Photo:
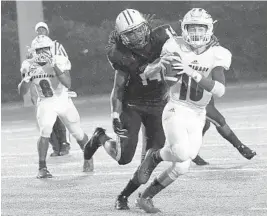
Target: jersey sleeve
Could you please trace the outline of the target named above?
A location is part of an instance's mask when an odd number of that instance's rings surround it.
[[[108,51],[107,56],[107,58],[111,66],[114,70],[119,70],[124,71],[125,69],[125,67],[122,62],[123,56],[118,50],[115,50],[117,49],[113,47]]]
[[[67,57],[59,55],[56,55],[52,58],[54,58],[54,62],[56,63],[60,70],[64,72],[64,71],[71,70],[71,63]]]
[[[226,69],[224,70],[229,70],[231,63],[232,59],[232,55],[230,51],[227,49],[220,46],[216,46],[218,47],[214,47],[214,67],[216,67],[220,66],[224,68]]]
[[[29,73],[30,65],[30,64],[28,60],[24,60],[22,63],[20,70],[22,77],[24,77],[24,76],[28,71]]]
[[[162,48],[161,55],[162,56],[167,55],[165,54],[170,54],[177,53],[177,46],[178,46],[177,42],[175,38],[169,38],[165,43]]]

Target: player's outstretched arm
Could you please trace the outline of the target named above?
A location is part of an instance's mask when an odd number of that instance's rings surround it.
[[[111,113],[113,113],[115,115],[120,115],[122,112],[122,102],[124,94],[125,87],[128,80],[128,74],[120,70],[116,70],[115,73],[113,89],[112,89],[110,101],[111,105]],[[118,114],[115,114],[116,113]]]
[[[53,60],[52,65],[54,69],[55,73],[59,80],[65,87],[70,88],[71,88],[71,79],[69,70],[71,69],[71,64],[69,60],[65,57],[63,58],[65,59],[55,58]]]
[[[122,112],[122,103],[124,95],[125,87],[128,80],[128,74],[122,71],[118,70],[116,70],[115,72],[114,85],[111,94],[111,113],[113,129],[116,134],[121,137],[127,137],[127,130],[123,128],[123,126],[120,120],[120,116]]]

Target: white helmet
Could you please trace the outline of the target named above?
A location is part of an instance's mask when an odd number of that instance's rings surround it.
[[[211,16],[208,12],[201,8],[194,8],[187,12],[183,19],[181,23],[182,35],[183,39],[190,45],[194,47],[200,47],[210,42],[211,37],[213,34],[213,25],[216,21],[214,22]],[[206,33],[202,34],[196,33],[188,33],[188,25],[193,25],[191,24],[199,25],[203,25],[207,26],[207,30]]]
[[[32,41],[31,46],[32,51],[33,49],[33,54],[36,60],[36,62],[41,63],[47,63],[50,59],[51,61],[52,55],[52,50],[51,50],[53,45],[53,41],[48,37],[44,35],[39,35]]]
[[[117,16],[116,21],[115,28],[121,39],[123,44],[129,47],[134,48],[141,48],[145,46],[147,44],[150,31],[147,21],[139,11],[132,9],[127,9],[123,11]]]

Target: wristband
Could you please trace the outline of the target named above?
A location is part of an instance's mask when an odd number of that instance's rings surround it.
[[[121,115],[117,112],[112,112],[111,115],[112,118],[119,118],[120,116]]]

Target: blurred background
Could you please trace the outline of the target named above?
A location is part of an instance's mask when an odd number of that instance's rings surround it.
[[[171,25],[180,35],[180,25],[179,20],[182,19],[186,12],[193,7],[200,7],[206,9],[218,23],[215,26],[215,35],[219,38],[221,45],[227,48],[232,52],[233,56],[231,69],[226,74],[228,83],[233,82],[261,81],[267,78],[267,21],[266,17],[267,9],[267,2],[230,2],[177,2],[173,1],[167,2],[158,2],[144,1],[140,2],[86,1],[82,2],[76,1],[53,1],[41,2],[41,9],[43,12],[43,16],[31,6],[31,2],[19,2],[27,12],[18,16],[16,1],[1,1],[2,10],[1,37],[2,48],[1,97],[3,102],[22,100],[17,93],[17,86],[21,79],[19,70],[21,62],[20,54],[24,52],[23,48],[27,45],[21,38],[21,32],[28,32],[28,40],[31,41],[34,37],[34,24],[40,21],[45,21],[50,29],[50,35],[51,39],[56,40],[63,44],[67,52],[72,63],[72,87],[80,95],[88,95],[110,93],[113,81],[113,72],[105,56],[107,43],[109,34],[114,28],[114,21],[119,12],[124,9],[129,8],[137,9],[146,14],[156,14],[156,19],[153,25],[156,26],[167,23]],[[26,15],[32,14],[37,19],[45,19],[35,21]],[[20,28],[20,41],[18,34]],[[27,26],[31,22],[35,22]],[[23,22],[26,22],[25,27]]]

